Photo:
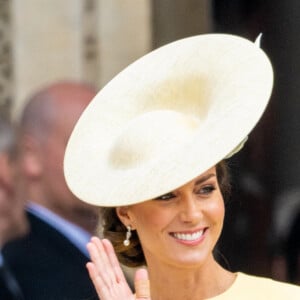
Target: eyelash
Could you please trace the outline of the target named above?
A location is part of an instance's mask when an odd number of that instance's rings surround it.
[[[156,198],[155,199],[155,200],[166,201],[167,201],[175,197],[176,197],[173,193],[170,193],[163,195]]]
[[[198,191],[195,193],[199,195],[203,195],[205,196],[211,194],[217,188],[212,184],[211,184],[200,188],[199,191]],[[156,198],[155,199],[155,200],[162,201],[168,201],[176,197],[176,195],[175,194],[171,192],[164,195],[160,196]]]
[[[207,185],[201,188],[199,193],[196,194],[204,194],[206,195],[211,193],[216,189],[214,185]]]

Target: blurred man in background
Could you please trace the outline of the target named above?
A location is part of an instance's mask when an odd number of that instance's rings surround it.
[[[67,299],[71,300],[82,299],[91,299],[96,295],[88,275],[85,265],[89,259],[86,249],[86,244],[97,229],[99,218],[99,209],[78,200],[69,190],[66,184],[63,173],[63,160],[66,144],[73,128],[81,113],[95,95],[95,90],[88,85],[75,82],[58,82],[38,91],[29,100],[23,111],[18,128],[18,167],[22,179],[20,189],[23,193],[23,200],[27,202],[27,214],[31,228],[30,233],[25,237],[10,243],[3,249],[4,257],[9,263],[24,293],[26,299],[34,300]]]
[[[0,118],[0,252],[0,299],[11,300],[19,300],[24,299],[20,288],[13,274],[9,268],[2,255],[2,249],[6,243],[13,239],[20,237],[26,234],[28,230],[28,223],[25,214],[24,203],[17,193],[17,182],[18,180],[16,172],[15,141],[15,132],[11,123],[3,118]]]

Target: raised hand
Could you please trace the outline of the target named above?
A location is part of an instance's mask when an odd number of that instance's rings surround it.
[[[135,277],[135,281],[136,297],[132,292],[129,287],[114,251],[113,247],[109,240],[105,239],[101,240],[97,237],[93,237],[87,247],[91,258],[91,262],[87,263],[87,267],[89,274],[96,289],[97,293],[101,300],[150,300],[150,291],[147,271],[143,269],[137,270]]]

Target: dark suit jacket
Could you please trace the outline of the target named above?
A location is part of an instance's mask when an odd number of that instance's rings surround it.
[[[14,241],[5,246],[3,250],[3,255],[8,263],[18,282],[24,294],[26,300],[90,300],[98,299],[95,291],[85,266],[88,260],[86,256],[78,249],[65,237],[52,227],[30,213],[28,213],[31,229],[30,233],[24,238]]]
[[[16,280],[14,275],[9,268],[9,267],[4,260],[4,258],[1,259],[3,259],[0,266],[0,299],[5,300],[24,300],[24,297],[22,292]]]

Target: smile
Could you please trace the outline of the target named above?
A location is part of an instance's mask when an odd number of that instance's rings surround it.
[[[202,238],[203,235],[205,231],[205,229],[203,229],[198,231],[190,233],[171,233],[172,236],[177,239],[183,241],[191,242],[193,241],[197,241]]]

